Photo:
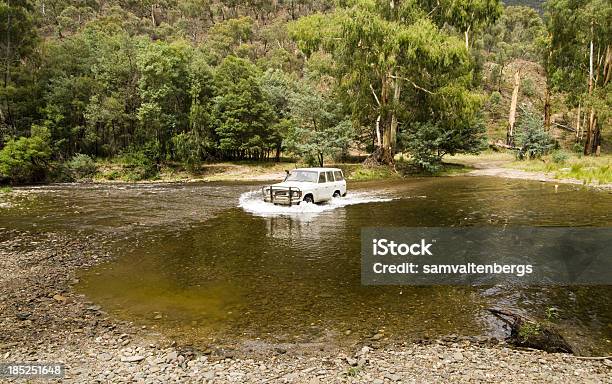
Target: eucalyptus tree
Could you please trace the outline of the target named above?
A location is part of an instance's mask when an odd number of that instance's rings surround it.
[[[139,50],[145,40],[132,37],[123,32],[115,33],[111,32],[95,31],[92,35],[98,42],[91,70],[93,77],[99,85],[95,88],[95,92],[90,98],[86,107],[85,116],[87,123],[85,141],[89,153],[98,156],[113,156],[118,154],[122,149],[134,144],[134,139],[139,127],[138,112],[141,101],[139,83],[140,71],[137,64],[137,58]]]
[[[542,19],[534,8],[522,6],[511,6],[505,8],[504,12],[497,22],[486,29],[483,40],[495,64],[493,68],[498,92],[502,91],[502,81],[506,66],[514,60],[536,61],[540,60],[546,36],[546,29]],[[514,138],[514,129],[522,72],[522,66],[520,61],[513,76],[513,89],[507,127],[507,144],[512,146]],[[546,97],[550,97],[547,92]]]
[[[547,73],[553,89],[566,92],[568,96],[567,100],[570,105],[583,104],[588,111],[588,120],[584,148],[584,154],[598,153],[600,149],[601,127],[609,124],[611,116],[611,107],[612,93],[609,86],[612,75],[612,3],[608,0],[548,0],[546,4],[546,21],[550,35],[549,50],[545,56]]]
[[[276,147],[276,138],[272,129],[274,118],[273,110],[261,88],[260,74],[256,66],[247,60],[233,56],[227,56],[216,69],[214,74],[215,96],[213,101],[212,118],[216,133],[219,139],[219,148],[224,156],[233,159],[239,159],[250,158],[259,160],[267,157],[272,149]]]
[[[353,138],[353,129],[351,121],[345,114],[342,106],[334,95],[328,90],[322,90],[317,83],[312,80],[304,79],[298,86],[296,91],[292,95],[289,101],[291,116],[283,145],[290,151],[304,157],[307,163],[323,167],[325,157],[337,155],[346,150]]]
[[[4,132],[13,135],[22,133],[29,119],[22,118],[32,113],[27,108],[33,106],[28,102],[29,96],[27,92],[33,90],[29,86],[33,79],[29,75],[27,67],[23,65],[31,58],[37,43],[37,34],[35,28],[32,3],[27,0],[8,0],[0,2],[0,62],[2,74],[2,87],[0,91],[0,135]]]
[[[146,44],[140,48],[136,60],[140,74],[139,81],[139,91],[142,101],[138,111],[138,117],[143,131],[142,134],[146,141],[155,140],[160,144],[162,154],[167,155],[167,144],[172,136],[186,130],[189,125],[190,98],[189,93],[189,64],[191,60],[192,52],[189,45],[183,42],[168,43],[161,41]]]
[[[437,22],[439,26],[449,25],[455,27],[464,35],[465,46],[468,50],[473,40],[470,35],[493,23],[502,13],[502,5],[500,0],[421,0],[420,2],[429,13],[433,20]]]
[[[318,14],[303,18],[290,26],[290,32],[306,56],[320,49],[330,52],[335,60],[338,83],[345,95],[345,102],[350,107],[356,124],[372,125],[377,148],[372,155],[373,160],[384,163],[392,163],[397,147],[398,130],[402,125],[406,130],[412,123],[434,121],[445,132],[461,132],[462,138],[477,134],[474,123],[480,100],[469,89],[473,66],[471,58],[462,40],[443,31],[429,18],[427,10],[411,1],[353,1],[350,5],[327,15]],[[457,136],[451,143],[456,143],[457,147],[449,147],[447,153],[464,150]]]

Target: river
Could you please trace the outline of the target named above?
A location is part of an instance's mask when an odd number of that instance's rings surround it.
[[[367,226],[445,227],[450,226],[610,226],[612,222],[612,194],[564,184],[557,189],[548,183],[485,177],[461,176],[349,183],[349,196],[318,206],[278,207],[259,202],[258,183],[231,183],[78,185],[54,185],[35,188],[18,188],[0,204],[1,228],[70,232],[76,237],[96,234],[113,246],[114,261],[82,272],[78,289],[113,315],[159,331],[166,336],[199,347],[255,343],[324,343],[351,344],[380,333],[388,343],[450,335],[483,335],[503,337],[506,331],[501,323],[486,312],[487,307],[500,306],[535,317],[550,317],[583,353],[594,354],[612,352],[612,287],[414,287],[406,286],[368,287],[360,285],[360,228]]]

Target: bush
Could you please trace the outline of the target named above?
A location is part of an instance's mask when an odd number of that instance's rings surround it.
[[[88,179],[92,177],[96,172],[97,168],[95,162],[92,158],[87,155],[83,154],[77,154],[71,158],[71,159],[66,165],[67,170],[69,174],[73,180],[79,180]]]
[[[519,149],[516,156],[521,160],[526,158],[533,159],[538,158],[548,153],[554,145],[552,138],[544,129],[543,122],[539,115],[536,114],[531,111],[526,111],[521,118],[517,127],[516,138],[517,145]]]
[[[527,96],[528,97],[533,97],[536,93],[535,84],[533,80],[529,78],[526,78],[522,80],[522,82],[521,87],[523,95]]]
[[[482,133],[484,132],[484,127],[481,120],[475,120],[470,126],[463,129],[455,128],[456,129],[447,128],[433,122],[417,123],[411,124],[406,131],[400,134],[400,147],[403,147],[411,156],[411,163],[424,171],[431,173],[436,173],[441,170],[442,162],[442,157],[447,154],[452,155],[459,153],[478,153],[483,147]]]
[[[552,154],[552,159],[554,163],[556,163],[560,164],[564,163],[568,160],[569,156],[569,154],[567,152],[560,150],[556,151],[555,150]]]
[[[174,151],[175,159],[180,161],[191,171],[193,171],[197,165],[204,159],[209,156],[208,149],[212,147],[212,144],[204,140],[200,140],[194,132],[190,132],[186,133],[183,133],[173,136],[172,141]]]
[[[48,165],[51,155],[51,149],[49,143],[49,135],[48,130],[38,127],[32,127],[32,137],[22,137],[16,140],[11,138],[0,152],[0,181],[4,180],[11,183],[27,183],[44,181],[47,177]]]
[[[572,151],[577,154],[582,155],[584,150],[584,146],[582,143],[576,142],[572,147]]]
[[[501,93],[497,91],[493,91],[490,96],[489,101],[492,106],[496,106],[500,104],[502,99]]]
[[[119,160],[122,164],[125,171],[125,177],[130,181],[136,181],[153,178],[158,174],[158,168],[156,162],[149,158],[145,152],[146,151],[129,151],[131,152],[126,152],[119,157]]]

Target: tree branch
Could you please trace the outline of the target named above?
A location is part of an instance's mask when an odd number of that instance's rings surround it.
[[[391,78],[396,79],[402,79],[407,81],[412,84],[413,87],[420,90],[432,95],[435,93],[433,92],[428,90],[416,84],[416,83],[409,79],[404,77],[400,77],[392,75],[390,75]]]
[[[381,104],[377,95],[376,94],[374,89],[372,85],[370,83],[369,85],[370,89],[379,107],[381,106]]]

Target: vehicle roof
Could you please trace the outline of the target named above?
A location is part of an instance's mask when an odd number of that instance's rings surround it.
[[[324,171],[341,171],[341,169],[337,168],[318,167],[313,167],[311,168],[297,168],[293,169],[293,171],[297,170],[304,171],[315,171],[319,172]]]

